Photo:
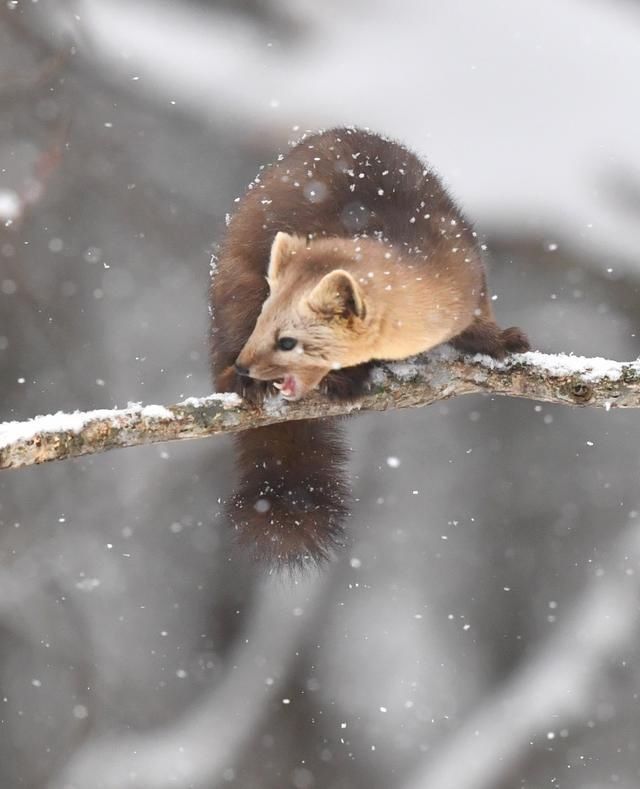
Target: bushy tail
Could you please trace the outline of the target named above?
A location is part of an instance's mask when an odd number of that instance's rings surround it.
[[[246,431],[236,437],[238,452],[239,486],[228,505],[228,514],[242,544],[250,548],[256,557],[273,565],[294,567],[326,559],[343,540],[343,524],[348,512],[347,506],[348,494],[344,471],[346,453],[341,430],[334,419],[289,422]]]

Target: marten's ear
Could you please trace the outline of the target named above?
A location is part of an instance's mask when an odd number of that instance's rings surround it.
[[[362,293],[356,281],[347,271],[336,269],[325,275],[312,291],[308,298],[308,303],[311,309],[317,312],[334,317],[337,316],[347,318],[351,317],[364,318],[366,314],[366,308]]]
[[[275,282],[282,273],[284,267],[298,251],[305,246],[305,241],[299,237],[288,234],[284,232],[278,232],[275,237],[271,247],[270,258],[267,274],[267,278],[271,286]]]

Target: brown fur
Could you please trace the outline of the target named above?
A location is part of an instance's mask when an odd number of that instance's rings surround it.
[[[448,340],[459,350],[502,358],[508,352],[528,350],[528,340],[518,328],[501,330],[494,321],[486,286],[484,266],[475,234],[433,173],[402,146],[360,129],[338,129],[308,137],[258,176],[232,217],[212,287],[212,362],[217,390],[236,391],[259,402],[271,383],[294,365],[303,394],[318,384],[330,396],[347,400],[362,392],[373,359],[403,358]],[[323,558],[340,539],[346,496],[341,465],[345,456],[334,422],[294,422],[239,435],[240,486],[228,512],[243,541],[255,545],[257,553],[281,564]],[[276,340],[289,326],[303,339],[304,354],[276,349]],[[254,377],[239,377],[233,367],[237,361]]]

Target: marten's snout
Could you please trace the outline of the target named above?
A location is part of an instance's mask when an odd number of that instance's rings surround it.
[[[249,376],[249,368],[246,367],[240,364],[239,364],[237,360],[234,365],[236,371],[239,375],[244,376]]]

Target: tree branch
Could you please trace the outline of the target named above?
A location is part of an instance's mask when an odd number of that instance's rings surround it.
[[[355,403],[333,402],[318,394],[296,403],[286,403],[280,397],[268,399],[262,408],[256,408],[233,394],[220,394],[202,398],[190,398],[176,405],[166,406],[132,404],[127,408],[40,416],[26,422],[0,423],[0,469],[14,468],[105,451],[109,449],[184,439],[200,438],[221,433],[232,433],[281,422],[341,415],[362,411],[381,411],[398,408],[423,406],[464,394],[482,393],[517,397],[557,404],[611,408],[640,408],[640,361],[625,363],[596,358],[530,353],[516,355],[501,363],[482,356],[462,358],[446,350],[426,355],[415,361],[380,365],[374,372],[369,392]]]

